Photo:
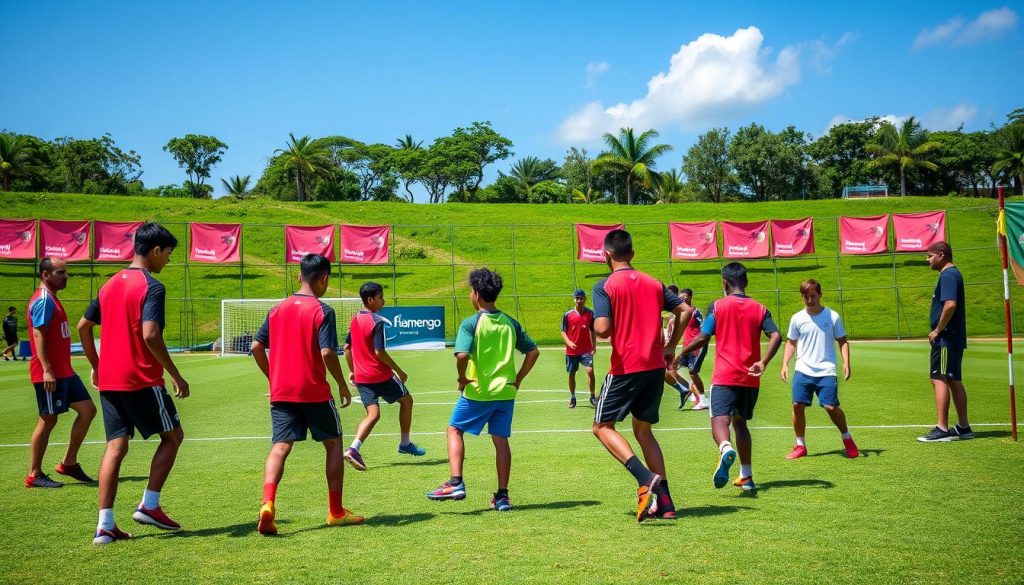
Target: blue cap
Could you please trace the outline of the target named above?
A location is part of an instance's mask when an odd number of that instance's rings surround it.
[[[574,298],[579,297],[586,297],[586,292],[582,289],[577,289],[574,294]]]

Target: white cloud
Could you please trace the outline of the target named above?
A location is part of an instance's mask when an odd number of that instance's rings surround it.
[[[842,36],[836,43],[831,44],[822,39],[807,44],[806,49],[809,54],[809,61],[812,67],[820,73],[831,73],[831,63],[846,45],[856,40],[860,36],[854,32],[846,32]]]
[[[848,123],[858,123],[865,122],[867,118],[854,119],[844,114],[837,114],[831,118],[828,124],[822,134],[827,134],[832,127]],[[903,116],[892,114],[877,116],[879,122],[889,122],[897,126],[903,123],[910,116]]]
[[[930,130],[955,130],[962,125],[966,125],[969,121],[975,117],[978,111],[977,107],[966,103],[962,103],[952,107],[939,107],[926,114],[921,117],[922,126]]]
[[[609,67],[608,63],[604,62],[592,62],[587,64],[585,69],[586,75],[586,88],[590,89],[594,87],[597,77],[598,77],[608,71]]]
[[[587,103],[565,119],[556,132],[557,139],[564,142],[590,142],[605,132],[613,132],[622,127],[645,129],[663,126],[692,128],[743,112],[778,95],[788,86],[800,82],[799,47],[785,47],[772,59],[772,50],[763,47],[763,34],[755,26],[738,30],[729,37],[713,34],[705,34],[683,46],[671,57],[668,71],[657,74],[648,81],[646,96],[607,107],[599,101]]]
[[[980,13],[974,20],[968,22],[961,17],[955,17],[931,29],[923,28],[913,43],[913,49],[920,49],[930,46],[948,44],[955,46],[961,46],[998,38],[1016,27],[1018,22],[1018,14],[1008,6]]]

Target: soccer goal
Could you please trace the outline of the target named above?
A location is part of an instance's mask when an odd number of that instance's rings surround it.
[[[847,199],[872,198],[881,197],[888,197],[888,189],[886,184],[882,183],[877,185],[849,185],[844,187],[842,194],[842,198]]]
[[[263,323],[270,310],[282,301],[282,299],[223,299],[221,305],[221,336],[218,349],[221,355],[243,355],[248,354],[255,335]],[[333,308],[335,312],[339,343],[342,343],[352,317],[364,306],[359,298],[321,298],[320,300]]]

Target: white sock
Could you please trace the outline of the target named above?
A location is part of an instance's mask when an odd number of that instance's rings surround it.
[[[147,489],[145,489],[141,505],[144,508],[148,510],[152,510],[159,507],[160,492]]]
[[[400,446],[404,446],[408,445],[411,442],[410,437],[410,433],[401,433]]]
[[[841,435],[842,439],[846,440],[847,439],[852,439],[852,434],[849,432],[844,432],[846,433],[841,433]]]
[[[727,440],[719,444],[719,447],[720,453],[724,453],[727,449],[728,450],[732,449],[731,443]]]
[[[359,451],[362,444],[362,441],[356,438],[352,441],[350,448],[356,451]]]
[[[97,529],[112,530],[116,525],[114,519],[113,508],[99,509],[99,517]]]
[[[796,443],[798,446],[805,447],[805,437],[801,436],[797,436],[796,439]]]
[[[741,464],[740,477],[746,478],[747,477],[752,477],[752,465],[746,464]]]

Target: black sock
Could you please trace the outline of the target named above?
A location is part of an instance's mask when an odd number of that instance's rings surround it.
[[[506,489],[502,489],[498,488],[494,495],[495,499],[496,498],[508,497],[508,490]]]
[[[664,492],[666,496],[671,497],[670,495],[668,481],[664,479],[662,479],[659,485],[660,487]]]
[[[637,481],[639,485],[644,485],[649,483],[654,474],[643,465],[635,455],[628,460],[624,464],[626,468],[634,477]]]
[[[449,481],[449,485],[456,486],[462,484],[463,480],[462,476],[451,476]]]

